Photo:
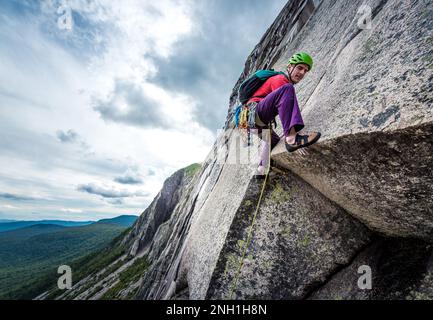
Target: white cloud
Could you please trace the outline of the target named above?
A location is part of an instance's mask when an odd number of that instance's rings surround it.
[[[73,31],[49,29],[53,34],[46,34],[47,21],[56,18],[56,1],[44,1],[42,8],[45,15],[26,20],[11,16],[1,16],[2,26],[0,33],[0,107],[2,111],[0,134],[10,134],[0,156],[0,163],[13,165],[0,167],[0,184],[6,193],[39,195],[52,201],[20,205],[23,214],[32,211],[40,213],[42,218],[54,211],[62,212],[71,205],[82,212],[67,211],[67,213],[95,214],[95,208],[107,212],[136,212],[138,208],[144,208],[159,191],[164,180],[178,168],[204,159],[213,140],[213,134],[190,120],[195,101],[191,97],[169,92],[145,81],[158,70],[148,55],[157,54],[167,59],[173,54],[172,45],[182,37],[192,31],[193,23],[192,17],[188,15],[188,2],[163,1],[148,3],[141,1],[117,2],[95,1],[93,7],[86,7],[87,1],[69,1],[73,9],[87,19],[90,27],[102,24],[108,27],[102,34],[90,29],[88,35],[78,30],[79,24],[75,22]],[[122,123],[104,121],[92,107],[94,97],[105,98],[118,79],[125,79],[135,85],[144,96],[155,97],[155,107],[172,126],[169,130],[147,130]],[[132,185],[125,185],[122,195],[148,195],[134,199],[124,198],[122,206],[111,204],[76,190],[76,185],[106,185],[127,170],[129,166],[137,168],[137,174],[146,176],[150,167],[154,174],[147,177],[139,191]],[[104,50],[80,60],[73,46],[80,46],[85,39],[99,38]],[[79,142],[65,144],[60,141]]]
[[[62,212],[75,213],[81,213],[84,211],[80,209],[64,208],[62,208],[61,210]]]
[[[122,189],[118,188],[115,186],[109,186],[92,183],[86,184],[80,185],[77,188],[78,191],[86,192],[90,194],[94,194],[106,198],[124,198],[136,196],[147,196],[143,192],[139,191],[132,192],[124,188]]]
[[[11,205],[2,205],[3,208],[10,209],[18,209],[18,207]]]

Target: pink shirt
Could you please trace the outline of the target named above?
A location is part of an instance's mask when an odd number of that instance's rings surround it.
[[[275,90],[284,85],[291,82],[286,78],[286,76],[282,74],[280,74],[272,77],[266,80],[263,84],[253,95],[254,98],[250,98],[247,103],[250,102],[258,102],[260,101],[270,93]],[[255,97],[256,96],[261,96],[259,97]]]

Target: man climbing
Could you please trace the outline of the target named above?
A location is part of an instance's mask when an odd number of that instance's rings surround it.
[[[304,125],[295,92],[294,85],[300,82],[304,77],[307,72],[311,71],[313,64],[313,60],[308,54],[301,52],[293,55],[288,62],[287,70],[288,76],[284,74],[276,75],[267,79],[248,101],[247,105],[251,107],[256,104],[255,112],[256,124],[259,133],[275,120],[276,115],[278,114],[282,124],[287,152],[292,152],[300,148],[306,147],[318,141],[320,137],[320,132],[313,132],[307,135],[301,135],[297,133],[304,128]],[[264,175],[268,164],[268,159],[269,147],[266,138],[262,142],[261,159],[257,171],[257,175]],[[271,150],[276,146],[280,139],[277,133],[271,129]]]

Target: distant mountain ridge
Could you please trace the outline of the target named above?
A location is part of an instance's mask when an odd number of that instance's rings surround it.
[[[7,219],[0,220],[0,233],[7,231],[10,231],[28,227],[35,225],[54,225],[66,227],[75,227],[88,225],[96,223],[102,223],[115,224],[121,226],[128,227],[132,225],[138,217],[134,215],[122,215],[114,218],[103,219],[96,221],[76,221],[56,220],[24,221],[20,221],[6,220]],[[1,222],[5,221],[7,222]]]
[[[74,227],[88,225],[94,223],[94,221],[88,221],[78,222],[58,220],[41,220],[39,221],[20,221],[8,222],[0,223],[0,232],[10,231],[23,228],[28,227],[35,225],[40,225],[44,224],[51,225],[55,225],[67,227]]]
[[[115,224],[122,226],[128,227],[130,226],[137,220],[138,216],[132,215],[123,215],[114,218],[108,219],[102,219],[98,221],[98,223],[102,223]]]
[[[30,238],[34,236],[42,234],[52,232],[59,231],[69,228],[67,227],[58,225],[50,224],[35,224],[37,225],[32,225],[17,229],[0,232],[0,246],[5,241],[11,242],[9,241],[24,240]]]
[[[103,248],[131,226],[138,217],[125,215],[109,219],[104,219],[84,225],[67,226],[47,223],[47,220],[16,229],[0,232],[0,299],[31,299],[47,287],[56,283],[57,275],[57,267],[62,264],[71,265],[74,261]]]

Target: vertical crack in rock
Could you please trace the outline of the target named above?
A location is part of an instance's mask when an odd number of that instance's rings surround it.
[[[308,299],[384,299],[388,300],[395,299],[401,300],[417,298],[428,298],[433,291],[432,283],[433,267],[432,261],[433,255],[433,245],[417,239],[406,239],[377,237],[374,243],[358,254],[353,262],[335,274],[325,284],[309,295]],[[371,289],[360,288],[358,282],[365,276],[365,272],[359,272],[360,266],[364,271],[366,266],[370,269],[369,276],[371,284]]]
[[[373,239],[369,242],[367,243],[354,253],[347,263],[338,266],[328,275],[327,275],[325,280],[311,285],[311,287],[307,289],[307,293],[302,297],[302,300],[308,300],[315,293],[321,288],[325,287],[331,280],[335,278],[335,276],[348,267],[353,264],[355,260],[359,257],[360,254],[370,247],[378,240]]]

